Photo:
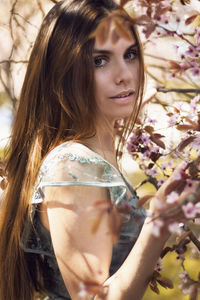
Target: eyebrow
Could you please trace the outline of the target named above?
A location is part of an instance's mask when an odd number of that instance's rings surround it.
[[[113,53],[112,51],[108,50],[98,49],[94,49],[93,51],[93,55],[94,54],[98,53],[105,54],[109,55]],[[138,47],[138,43],[135,43],[131,45],[126,49],[125,53],[126,52],[132,49],[133,48],[134,48]]]

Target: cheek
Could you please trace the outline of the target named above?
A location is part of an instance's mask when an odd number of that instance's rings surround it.
[[[108,85],[108,80],[103,71],[102,73],[101,70],[98,70],[95,75],[94,77],[95,91],[96,100],[100,99],[102,95],[104,95],[106,93],[106,89]]]

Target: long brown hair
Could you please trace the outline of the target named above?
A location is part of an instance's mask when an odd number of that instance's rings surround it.
[[[105,17],[111,12],[120,8],[111,0],[73,0],[69,1],[61,1],[54,6],[44,20],[32,51],[22,89],[18,108],[12,132],[12,137],[9,148],[8,160],[6,169],[9,183],[1,211],[0,230],[0,300],[32,300],[36,291],[41,291],[41,283],[40,273],[37,265],[20,247],[20,241],[26,218],[30,216],[29,208],[34,186],[42,161],[49,151],[63,141],[72,140],[82,140],[95,135],[95,123],[96,105],[94,99],[94,86],[92,52],[95,38],[89,38],[100,22]],[[140,91],[143,91],[143,62],[141,53],[141,72],[140,76],[141,80]],[[140,102],[138,99],[138,107],[128,121],[126,128],[130,128],[131,121],[138,111]],[[136,33],[134,29],[134,37]]]

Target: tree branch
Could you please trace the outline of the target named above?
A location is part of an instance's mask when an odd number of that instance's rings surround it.
[[[169,89],[164,87],[161,87],[157,88],[158,93],[159,92],[166,93],[170,92],[183,93],[198,93],[196,94],[200,93],[200,89],[192,89],[194,88],[189,89],[185,88],[187,89],[175,88],[171,88]]]
[[[185,34],[179,34],[178,32],[174,30],[170,30],[161,25],[157,24],[156,23],[156,27],[163,29],[163,30],[169,34],[175,35],[183,40],[189,44],[193,47],[195,48],[196,46],[189,40],[183,35]]]
[[[12,60],[4,60],[0,61],[0,64],[7,63],[13,63],[17,64],[20,63],[24,63],[24,64],[28,63],[28,60],[20,60],[16,61],[18,60],[14,60],[10,59]]]
[[[190,239],[192,241],[199,251],[200,251],[200,242],[193,232],[191,230],[187,225],[184,225],[183,229],[187,232],[189,232],[188,236]]]

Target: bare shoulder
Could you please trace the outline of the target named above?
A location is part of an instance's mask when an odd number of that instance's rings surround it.
[[[65,151],[59,154],[60,156],[55,165],[56,170],[53,170],[54,176],[50,179],[52,180],[48,185],[44,187],[45,197],[41,207],[43,212],[41,218],[44,224],[48,224],[56,257],[60,270],[68,291],[73,299],[80,299],[77,297],[80,287],[80,283],[88,280],[99,283],[103,283],[108,277],[112,254],[112,249],[113,245],[112,234],[109,229],[109,219],[105,209],[105,204],[109,199],[107,188],[103,183],[101,171],[102,169],[101,162],[95,161],[93,157],[84,153],[70,147],[70,151]]]

